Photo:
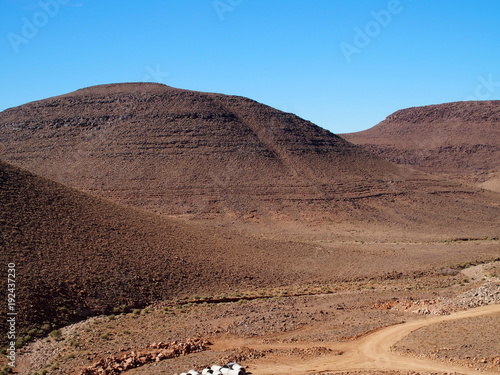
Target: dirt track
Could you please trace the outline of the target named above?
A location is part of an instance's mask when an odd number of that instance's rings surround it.
[[[249,362],[253,374],[277,374],[281,373],[302,375],[307,373],[330,372],[352,370],[392,370],[432,372],[455,372],[467,375],[493,375],[498,373],[486,372],[428,359],[420,359],[402,356],[391,351],[391,347],[405,336],[422,327],[441,322],[491,314],[500,313],[500,305],[489,305],[444,316],[436,316],[384,328],[351,342],[338,342],[322,345],[333,351],[329,354],[311,358],[287,356],[270,356]],[[232,340],[216,342],[213,349],[226,349],[244,346],[259,350],[274,349],[313,348],[317,343],[264,344],[254,339],[236,341]]]

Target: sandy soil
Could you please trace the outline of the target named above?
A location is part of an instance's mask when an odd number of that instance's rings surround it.
[[[390,370],[436,372],[457,372],[465,374],[494,374],[499,372],[483,372],[473,369],[469,369],[451,364],[425,359],[411,358],[392,351],[391,347],[406,336],[417,329],[430,326],[440,322],[446,322],[481,316],[500,313],[500,305],[492,305],[461,312],[446,316],[427,318],[387,327],[350,342],[344,343],[331,343],[321,345],[332,352],[324,351],[323,355],[306,358],[302,356],[268,356],[264,359],[249,361],[253,372],[257,374],[292,374],[301,375],[306,373],[339,370],[343,371],[364,369],[369,370]],[[244,346],[261,350],[272,349],[302,348],[311,347],[311,343],[273,345],[257,343],[252,340],[236,342],[229,340],[215,343],[214,349],[229,349],[236,344],[236,347]]]

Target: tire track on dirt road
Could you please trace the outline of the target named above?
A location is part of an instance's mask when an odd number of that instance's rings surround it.
[[[351,342],[335,342],[329,343],[307,342],[283,343],[265,343],[259,338],[233,340],[229,338],[214,342],[213,350],[237,349],[243,346],[259,350],[278,349],[309,348],[317,346],[323,346],[338,352],[342,352],[342,355],[323,355],[312,358],[302,358],[295,356],[283,356],[270,354],[260,359],[248,361],[253,373],[257,375],[285,374],[290,375],[300,375],[324,372],[340,372],[362,370],[371,370],[433,372],[454,372],[466,375],[499,375],[498,372],[480,371],[473,369],[426,358],[417,358],[405,356],[392,351],[391,347],[396,343],[414,331],[426,326],[442,322],[500,313],[500,304],[479,307],[443,316],[434,316],[383,328]]]
[[[498,313],[500,313],[500,305],[490,305],[442,316],[436,316],[416,321],[409,322],[385,328],[374,333],[364,337],[358,348],[360,355],[364,360],[373,364],[373,368],[379,369],[406,370],[436,372],[456,372],[468,375],[489,374],[494,375],[499,373],[480,371],[473,369],[454,365],[429,359],[421,359],[403,356],[392,351],[391,347],[406,336],[420,328],[437,323]]]

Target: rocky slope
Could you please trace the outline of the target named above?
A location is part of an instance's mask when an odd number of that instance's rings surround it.
[[[189,222],[114,203],[79,191],[0,162],[0,215],[1,243],[0,262],[5,265],[15,262],[17,278],[16,290],[19,333],[25,334],[30,328],[47,330],[100,313],[117,313],[154,302],[189,296],[206,301],[203,297],[223,294],[238,299],[242,292],[261,287],[287,286],[360,279],[372,277],[395,278],[428,272],[451,264],[479,259],[489,259],[497,253],[498,245],[495,241],[480,241],[470,246],[438,244],[381,244],[325,243],[308,241],[268,239],[219,225]],[[0,327],[5,332],[6,320],[2,320]],[[3,304],[0,313],[4,314],[7,306]],[[7,288],[0,292],[6,298]]]
[[[197,217],[239,218],[246,220],[299,220],[362,224],[375,223],[442,233],[445,229],[462,225],[459,229],[484,228],[484,223],[494,223],[499,214],[498,199],[475,190],[394,165],[295,115],[279,111],[246,98],[176,89],[165,85],[140,83],[97,86],[13,108],[0,113],[0,157],[19,166],[71,186],[122,202],[171,215]]]
[[[2,236],[0,259],[3,264],[16,263],[16,303],[18,315],[18,329],[25,332],[30,327],[51,326],[78,320],[91,315],[142,306],[154,301],[189,295],[206,293],[213,294],[265,285],[276,285],[319,276],[300,264],[315,247],[308,245],[250,238],[217,228],[163,217],[91,196],[0,162],[0,224]],[[4,333],[6,319],[0,325]],[[1,293],[6,298],[6,287]],[[6,304],[0,310],[5,314]]]
[[[430,106],[409,108],[395,112],[373,128],[360,132],[341,135],[353,143],[361,145],[368,150],[398,164],[408,165],[430,173],[439,173],[471,182],[484,183],[483,187],[499,191],[500,139],[500,101],[478,101],[474,102],[457,102]]]

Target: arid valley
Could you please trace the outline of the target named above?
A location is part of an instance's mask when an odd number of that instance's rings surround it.
[[[500,101],[467,101],[403,109],[363,132],[336,135],[297,116],[244,97],[185,90],[154,83],[126,83],[95,86],[0,111],[0,192],[2,240],[1,264],[16,264],[16,373],[26,375],[178,374],[218,363],[239,362],[252,374],[355,374],[359,375],[500,374]],[[0,323],[1,332],[8,332],[8,321]],[[8,348],[6,337],[2,337],[2,348]],[[2,358],[2,369],[9,359]]]

